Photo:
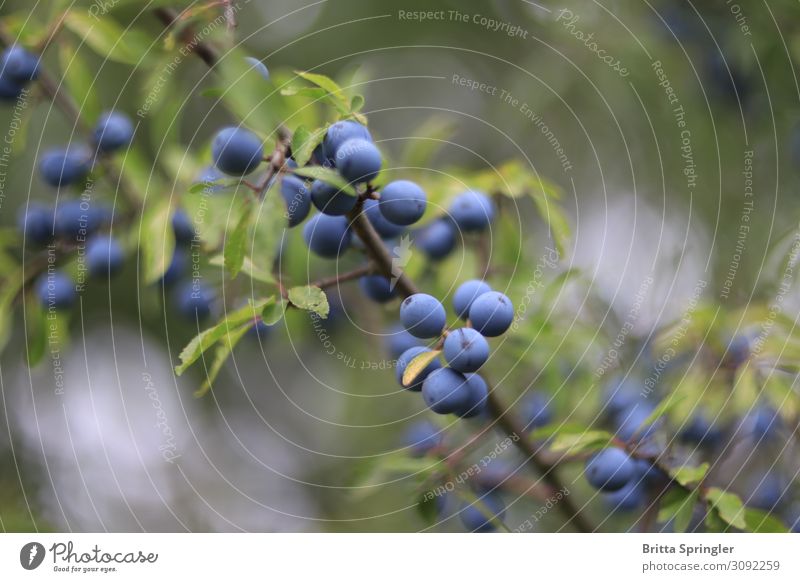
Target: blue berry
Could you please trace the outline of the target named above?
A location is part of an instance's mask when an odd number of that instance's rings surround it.
[[[795,502],[786,510],[785,515],[786,522],[789,528],[792,533],[800,533],[800,503]]]
[[[41,245],[48,243],[53,237],[53,224],[54,214],[53,210],[32,202],[27,209],[22,209],[18,217],[18,227],[27,241],[34,244]]]
[[[617,448],[607,448],[593,455],[586,463],[585,474],[588,481],[595,488],[607,492],[620,490],[635,477],[635,464],[627,453]]]
[[[175,305],[179,313],[191,322],[206,320],[211,315],[211,306],[214,298],[213,291],[202,283],[193,281],[188,281],[177,287],[174,293]]]
[[[59,310],[70,308],[75,302],[77,296],[74,284],[70,277],[59,271],[55,271],[51,273],[45,273],[39,276],[35,288],[36,294],[43,308],[47,309],[52,308]]]
[[[483,336],[472,328],[460,328],[449,333],[444,341],[443,350],[444,357],[450,367],[462,373],[476,372],[489,358],[489,345]]]
[[[478,231],[483,230],[488,227],[493,220],[495,215],[495,207],[494,203],[486,194],[473,190],[469,190],[457,196],[453,201],[449,209],[450,216],[459,228],[465,231]]]
[[[361,289],[367,297],[378,303],[386,303],[396,297],[396,289],[393,289],[389,280],[384,275],[368,275],[360,278],[359,285]]]
[[[81,200],[68,200],[59,204],[55,210],[54,228],[56,236],[63,239],[75,242],[85,241],[87,237],[102,227],[108,220],[109,216],[106,208]]]
[[[706,60],[705,66],[707,83],[710,87],[712,92],[718,100],[736,106],[740,103],[745,104],[751,92],[751,80],[742,69],[730,56],[726,59],[723,55],[716,51],[709,51]]]
[[[422,391],[423,398],[426,404],[430,409],[439,414],[448,414],[466,410],[471,400],[471,390],[464,375],[449,368],[440,368],[431,372],[423,382]]]
[[[298,225],[303,222],[310,212],[311,204],[309,189],[304,181],[297,177],[292,175],[285,175],[281,181],[281,193],[286,205],[287,210],[288,224],[290,228]]]
[[[195,236],[195,228],[188,214],[183,209],[179,208],[174,211],[172,218],[172,226],[175,237],[176,243],[180,245],[186,245],[190,243]]]
[[[653,435],[660,427],[662,423],[661,418],[650,424],[644,424],[654,409],[653,405],[648,402],[641,402],[617,414],[615,418],[618,427],[616,434],[619,439],[626,441],[644,441]]]
[[[9,101],[16,101],[22,93],[24,89],[24,85],[15,81],[0,73],[0,100]]]
[[[414,358],[423,353],[432,351],[427,348],[420,346],[416,346],[408,349],[397,359],[396,375],[398,383],[403,387],[402,377],[408,365]],[[421,391],[423,383],[430,373],[437,369],[441,368],[441,364],[438,359],[434,359],[424,368],[410,385],[404,387],[411,391]]]
[[[388,331],[387,335],[385,336],[389,352],[394,359],[398,358],[408,349],[422,345],[421,341],[410,334],[405,329],[401,324],[394,324]]]
[[[473,300],[469,313],[469,319],[475,329],[485,336],[494,337],[501,335],[509,328],[514,318],[514,310],[513,305],[509,298],[502,293],[492,291],[482,294]]]
[[[431,338],[440,335],[446,324],[446,313],[444,308],[438,300],[430,295],[418,293],[406,298],[402,303],[400,309],[400,320],[408,331],[417,338]]]
[[[520,406],[520,411],[525,430],[531,430],[543,427],[551,423],[553,419],[553,416],[548,396],[538,392],[530,392],[523,400]]]
[[[199,184],[203,183],[207,186],[202,190],[206,194],[212,194],[221,190],[225,187],[221,182],[225,176],[213,164],[204,168],[197,177],[194,183]]]
[[[23,84],[36,79],[39,71],[39,57],[31,53],[18,45],[11,45],[5,49],[0,57],[0,76],[16,82]]]
[[[212,141],[212,157],[217,168],[228,175],[240,176],[250,173],[259,166],[263,158],[263,146],[259,137],[249,130],[238,127],[226,127],[218,132]]]
[[[423,227],[414,234],[414,244],[420,249],[432,260],[439,260],[444,258],[450,254],[455,247],[456,241],[456,234],[452,221],[445,219],[438,219]]]
[[[384,239],[396,237],[405,232],[405,227],[394,224],[385,219],[379,208],[379,201],[372,199],[367,199],[364,203],[363,210],[369,221],[378,234]]]
[[[337,152],[340,146],[348,140],[356,138],[371,142],[372,138],[368,129],[359,123],[351,120],[345,120],[334,123],[327,130],[325,137],[320,145],[320,164],[327,161],[328,165],[335,165]]]
[[[782,421],[776,409],[768,405],[761,405],[752,410],[746,421],[752,438],[757,441],[768,440],[776,435],[777,432],[781,429]]]
[[[336,216],[344,215],[351,211],[355,206],[357,202],[357,197],[351,195],[327,183],[320,180],[315,180],[311,186],[311,199],[315,207],[325,214]]]
[[[117,273],[121,270],[124,260],[124,253],[122,248],[118,241],[109,236],[98,236],[91,238],[87,246],[86,255],[87,267],[90,275],[94,277],[108,277]]]
[[[633,511],[645,505],[646,499],[646,495],[642,486],[634,480],[632,480],[616,491],[609,492],[604,495],[605,502],[612,510],[625,512]]]
[[[745,503],[750,506],[767,511],[773,511],[782,501],[784,496],[787,491],[787,484],[776,474],[772,472],[766,472],[762,478],[756,477],[757,482],[752,492],[749,497],[745,499]]]
[[[723,434],[722,430],[712,424],[704,412],[698,411],[681,427],[680,438],[685,442],[700,446],[706,446],[713,447],[719,444],[723,438]]]
[[[671,479],[662,469],[648,460],[644,459],[634,459],[635,468],[638,478],[634,476],[634,480],[641,481],[642,485],[648,488],[662,490],[670,484]]]
[[[260,60],[254,57],[245,57],[245,61],[250,65],[252,69],[260,75],[265,81],[270,81],[270,74],[268,69],[266,65]]]
[[[496,526],[493,520],[502,520],[505,515],[505,505],[499,495],[493,492],[489,492],[479,497],[479,500],[471,504],[463,504],[460,514],[460,518],[465,528],[471,532],[486,533],[496,531]]]
[[[363,183],[373,181],[381,171],[382,159],[379,149],[370,141],[356,138],[345,141],[338,149],[336,153],[336,166],[339,173],[350,183]]]
[[[176,283],[186,272],[188,264],[188,258],[186,253],[183,249],[177,248],[174,251],[169,265],[161,278],[160,283],[166,287],[168,287]]]
[[[466,385],[468,389],[468,394],[465,404],[454,413],[463,418],[472,418],[483,414],[486,408],[486,403],[488,399],[488,386],[485,381],[479,374],[469,373],[464,375],[466,379]]]
[[[619,377],[611,380],[609,384],[604,391],[605,407],[605,411],[609,417],[613,418],[628,409],[632,407],[642,400],[641,392],[641,388],[633,378],[625,378]]]
[[[442,441],[442,434],[435,425],[425,421],[421,421],[410,426],[406,431],[403,438],[404,445],[410,449],[411,456],[417,457],[421,457],[440,445]]]
[[[67,186],[84,180],[90,172],[93,157],[91,151],[84,146],[76,145],[68,148],[52,149],[45,152],[40,159],[39,168],[42,177],[46,183],[54,187]]]
[[[730,367],[737,368],[744,364],[750,357],[751,353],[750,339],[745,335],[737,335],[730,340],[726,351],[725,364]]]
[[[323,214],[317,214],[306,223],[303,230],[303,237],[308,247],[319,256],[326,258],[335,258],[345,251],[350,245],[352,234],[348,221],[345,217],[331,216]]]
[[[120,149],[130,144],[133,138],[134,130],[134,126],[130,118],[121,113],[112,111],[103,113],[100,117],[92,132],[93,141],[99,151],[106,152],[112,152]]]
[[[380,201],[379,210],[390,223],[401,225],[409,225],[418,221],[424,214],[427,203],[427,197],[424,191],[416,183],[406,180],[399,180],[388,183],[380,192]]]
[[[453,297],[453,308],[456,314],[461,318],[466,320],[469,316],[469,311],[472,304],[477,297],[483,294],[491,291],[491,287],[485,282],[481,280],[469,280],[460,285],[456,290]]]

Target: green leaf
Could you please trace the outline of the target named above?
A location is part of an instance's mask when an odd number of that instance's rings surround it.
[[[245,256],[241,266],[241,272],[242,272],[253,280],[268,284],[275,284],[275,277],[269,272],[262,269],[254,264],[250,257]],[[225,265],[224,255],[216,255],[209,260],[209,264],[213,266],[224,267]]]
[[[22,268],[16,271],[11,273],[9,277],[3,281],[0,291],[0,351],[1,353],[9,341],[11,334],[11,328],[13,324],[13,317],[14,311],[11,307],[13,302],[20,291],[24,278]]]
[[[252,212],[252,206],[249,204],[244,204],[241,208],[241,213],[238,221],[235,227],[226,239],[224,249],[224,259],[225,267],[229,272],[232,279],[236,277],[242,268],[245,256],[247,237],[250,225]]]
[[[577,423],[554,423],[550,425],[536,429],[531,432],[531,436],[533,440],[547,440],[554,436],[561,434],[578,434],[586,431],[586,427],[584,425]]]
[[[238,47],[225,52],[214,68],[219,76],[219,85],[225,89],[220,98],[227,108],[247,127],[261,133],[262,137],[272,135],[279,123],[288,116],[284,101],[280,95],[265,91],[264,79],[246,59],[247,55]]]
[[[41,361],[45,354],[47,342],[48,328],[48,324],[45,311],[37,299],[31,295],[26,301],[26,338],[27,342],[26,349],[26,360],[29,367],[33,368]]]
[[[643,431],[647,427],[653,424],[657,420],[672,410],[684,400],[685,396],[671,393],[668,397],[661,401],[655,408],[646,418],[635,431],[634,436]]]
[[[390,481],[400,478],[412,476],[421,484],[425,482],[437,469],[440,462],[429,457],[411,457],[403,452],[397,452],[373,458],[363,469],[356,474],[351,490],[353,497],[357,499],[365,497]]]
[[[346,96],[338,84],[328,77],[324,75],[301,71],[295,71],[296,74],[302,78],[327,91],[332,97],[331,101],[336,108],[342,113],[348,113],[352,110]]]
[[[102,18],[95,18],[88,12],[80,10],[71,10],[65,16],[64,25],[70,30],[80,37],[96,52],[102,57],[122,63],[141,67],[145,62],[151,48],[151,41],[147,36],[137,29],[131,28],[124,29],[107,15]]]
[[[745,513],[744,517],[746,526],[744,530],[754,533],[787,533],[790,531],[783,522],[773,515],[765,511],[752,508],[745,508]]]
[[[718,488],[712,487],[705,492],[705,498],[716,511],[724,522],[731,525],[737,529],[744,530],[746,526],[744,507],[738,496]]]
[[[563,210],[554,202],[547,197],[543,196],[539,193],[532,192],[532,197],[539,213],[541,217],[548,226],[550,230],[550,234],[559,252],[562,256],[565,252],[571,236],[571,229]]]
[[[441,354],[441,350],[431,350],[420,353],[409,362],[407,364],[402,377],[402,385],[406,387],[412,384],[422,371],[434,360]]]
[[[144,153],[142,145],[134,143],[123,151],[115,153],[107,162],[113,164],[121,174],[128,193],[137,201],[144,205],[147,199],[147,194],[151,192],[162,192],[163,187],[160,175],[153,171],[152,155]]]
[[[82,117],[92,123],[98,120],[101,110],[97,89],[95,85],[95,76],[90,70],[85,61],[70,42],[64,41],[59,44],[59,56],[64,82],[69,92],[81,112]]]
[[[685,487],[699,483],[706,475],[709,467],[709,463],[703,463],[698,467],[682,466],[669,469],[669,475],[681,485]]]
[[[698,500],[699,492],[696,490],[689,491],[685,489],[676,487],[669,490],[662,499],[658,515],[658,521],[662,524],[673,520],[674,530],[677,532],[683,532],[687,530],[691,520],[695,506]]]
[[[302,71],[294,71],[295,74],[317,86],[323,88],[328,92],[335,95],[344,95],[344,94],[340,86],[330,78],[324,75]]]
[[[438,517],[438,512],[437,497],[432,495],[423,493],[419,498],[416,507],[418,513],[425,524],[430,526],[434,524]]]
[[[413,131],[414,139],[409,141],[402,153],[403,165],[410,167],[428,167],[432,159],[438,150],[450,140],[457,130],[457,125],[452,121],[436,116],[431,116]]]
[[[320,316],[321,318],[326,319],[330,310],[326,295],[323,290],[315,286],[297,286],[289,289],[287,294],[290,302],[298,308],[313,312]]]
[[[156,282],[163,276],[171,262],[175,247],[175,238],[172,226],[172,209],[168,197],[163,197],[142,214],[139,229],[139,239],[142,251],[142,258],[145,282],[149,284]]]
[[[222,367],[237,344],[252,326],[252,322],[248,322],[232,332],[226,334],[222,339],[218,341],[211,366],[208,371],[205,379],[198,390],[193,394],[197,397],[203,397],[211,388]]]
[[[311,157],[315,148],[321,143],[325,136],[328,126],[311,131],[303,126],[299,126],[294,132],[292,140],[292,153],[296,163],[300,166],[305,166]]]
[[[356,190],[343,178],[334,170],[321,166],[307,166],[293,169],[292,172],[296,175],[307,178],[320,180],[333,186],[350,195],[357,195]]]
[[[280,93],[284,96],[300,96],[309,97],[315,100],[318,100],[326,97],[330,94],[326,90],[319,87],[290,86],[282,89]]]
[[[287,230],[288,223],[286,203],[279,192],[268,192],[261,202],[256,215],[253,219],[252,238],[248,253],[253,265],[247,273],[253,278],[269,282],[274,281],[272,275],[274,263],[277,257],[281,242]]]
[[[247,197],[243,192],[225,193],[211,193],[205,191],[201,192],[187,193],[181,197],[181,204],[195,225],[198,236],[203,243],[203,249],[210,251],[217,251],[221,249],[227,234],[234,229],[242,211],[242,206],[246,204]]]
[[[717,511],[713,509],[710,509],[706,512],[704,521],[706,529],[709,533],[721,533],[729,531],[730,529],[729,525],[722,519]]]
[[[276,298],[270,297],[247,305],[235,311],[231,312],[219,323],[195,336],[183,350],[180,355],[181,364],[174,369],[179,376],[207,350],[235,329],[246,323],[251,322],[256,318],[262,316],[265,310],[274,304]]]
[[[614,436],[606,431],[598,430],[584,430],[580,432],[572,433],[562,433],[556,436],[551,446],[552,450],[569,454],[575,454],[603,449],[608,447]]]
[[[188,193],[193,194],[204,193],[210,195],[230,194],[236,192],[241,184],[237,182],[216,181],[212,182],[203,181],[193,183],[187,190]]]
[[[352,97],[350,101],[350,109],[351,113],[355,113],[361,110],[365,103],[365,99],[363,95],[357,94]]]

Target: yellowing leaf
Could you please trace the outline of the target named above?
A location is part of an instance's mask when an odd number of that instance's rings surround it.
[[[412,384],[423,370],[441,354],[441,350],[431,350],[420,353],[407,364],[402,377],[402,385],[406,387]]]

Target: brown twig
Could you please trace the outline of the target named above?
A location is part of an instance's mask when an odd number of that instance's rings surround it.
[[[487,401],[487,405],[490,413],[497,422],[498,426],[511,437],[515,445],[525,456],[527,460],[541,475],[542,480],[553,489],[557,491],[565,488],[555,471],[555,466],[551,465],[542,459],[538,450],[526,437],[526,431],[500,402],[494,389],[490,389]],[[572,500],[571,498],[565,496],[558,504],[558,508],[567,519],[567,522],[581,532],[592,532],[594,529]]]
[[[363,243],[368,254],[374,262],[377,270],[389,279],[396,279],[395,287],[404,298],[419,292],[415,285],[403,271],[395,272],[391,255],[388,250],[363,211],[363,201],[359,201],[355,208],[348,215],[353,230]]]
[[[188,27],[181,35],[182,42],[210,68],[214,67],[218,60],[217,51],[210,45],[196,38],[196,36]],[[180,19],[180,13],[170,8],[157,8],[153,10],[156,16],[162,23],[166,29],[173,27]]]
[[[345,273],[329,277],[319,279],[308,284],[311,286],[315,286],[321,289],[336,286],[342,283],[360,278],[375,272],[375,265],[371,262]]]

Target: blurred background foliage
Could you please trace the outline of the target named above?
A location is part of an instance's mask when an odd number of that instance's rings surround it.
[[[148,210],[163,201],[191,206],[190,186],[210,160],[209,139],[221,125],[241,122],[270,141],[278,124],[316,128],[337,118],[334,109],[306,97],[281,95],[281,88],[297,86],[296,69],[318,72],[336,79],[349,96],[363,95],[370,128],[387,160],[382,181],[401,176],[421,182],[430,195],[431,217],[459,190],[474,185],[508,193],[488,251],[492,283],[518,304],[531,300],[520,329],[495,345],[489,373],[510,406],[533,388],[551,397],[558,422],[602,425],[603,390],[613,372],[643,382],[662,346],[671,342],[697,286],[704,283],[699,305],[680,340],[683,365],[664,373],[657,390],[686,393],[667,421],[678,430],[697,407],[711,410],[720,423],[734,427],[764,394],[793,428],[799,416],[794,375],[800,364],[800,344],[792,337],[799,297],[791,291],[755,364],[743,371],[724,373],[727,342],[735,335],[758,336],[781,279],[798,214],[796,165],[800,158],[800,136],[796,124],[800,91],[794,61],[800,48],[800,6],[791,0],[744,4],[736,14],[727,3],[491,1],[375,2],[336,0],[302,5],[288,0],[234,3],[238,26],[233,33],[220,21],[220,7],[198,8],[186,25],[221,52],[216,72],[183,51],[181,33],[166,34],[153,7],[182,8],[181,2],[50,2],[7,1],[0,9],[3,27],[28,47],[39,44],[65,9],[72,11],[44,55],[44,64],[77,100],[88,124],[105,108],[126,111],[138,122],[134,147],[117,164]],[[158,500],[159,480],[119,495],[126,475],[142,468],[135,458],[124,468],[97,461],[90,442],[57,452],[69,425],[59,404],[31,410],[35,390],[50,390],[51,372],[24,372],[21,319],[3,356],[3,421],[0,517],[3,530],[82,528],[203,529],[417,530],[427,525],[416,513],[418,481],[393,476],[390,484],[370,488],[375,460],[400,447],[402,430],[425,413],[421,402],[396,388],[391,357],[381,346],[398,306],[366,304],[355,285],[330,294],[333,316],[319,328],[304,311],[290,311],[262,342],[243,342],[206,399],[191,399],[203,371],[176,380],[170,371],[179,351],[198,330],[165,314],[166,297],[141,285],[133,262],[111,286],[89,286],[72,327],[73,358],[88,353],[81,336],[107,338],[112,326],[132,332],[105,357],[140,361],[143,351],[163,350],[161,396],[170,402],[174,424],[186,430],[186,471],[208,481],[195,496],[160,458],[138,460],[159,466],[172,496]],[[10,229],[25,200],[53,200],[34,168],[41,149],[76,139],[78,129],[44,98],[26,108],[6,172],[0,221]],[[487,251],[470,242],[434,268],[417,253],[406,268],[427,292],[446,299],[458,283],[481,273]],[[286,234],[280,266],[288,280],[298,285],[333,272],[332,264],[310,258],[296,228]],[[636,517],[614,514],[580,479],[580,466],[571,466],[564,477],[601,529],[616,531],[633,527]],[[688,187],[683,135],[653,63],[659,62],[684,112],[696,182]],[[225,290],[225,300],[257,293],[258,284],[244,278],[226,282],[204,255],[204,276]],[[71,487],[84,501],[102,499],[92,518],[79,519],[55,500]],[[797,475],[796,444],[783,442],[757,463],[780,462],[786,476]],[[470,18],[415,22],[397,17],[399,11],[454,10]],[[634,327],[607,374],[596,372],[625,322]],[[624,77],[604,64],[575,31],[586,33],[630,72]],[[491,30],[471,20],[475,14],[520,27],[517,37]],[[521,498],[507,522],[522,523],[541,503]],[[447,442],[460,443],[475,429],[445,422]],[[271,70],[269,84],[248,68],[243,56],[256,56]],[[90,466],[95,484],[75,487],[75,466]],[[745,197],[745,159],[752,150],[754,197]],[[201,469],[233,455],[242,459],[210,477]],[[122,212],[129,203],[105,183],[100,192]],[[535,526],[544,532],[559,529],[562,519],[551,513]],[[524,474],[521,459],[509,452],[502,461],[507,471]],[[111,457],[136,452],[101,436]],[[107,375],[124,404],[129,379]],[[739,493],[753,493],[750,479],[765,467],[755,467],[741,478]],[[66,378],[71,394],[86,386],[80,371]],[[14,110],[0,109],[0,127],[12,127]],[[228,201],[211,210],[217,218],[233,215]],[[721,293],[736,256],[737,267],[729,294]],[[487,90],[470,90],[453,79],[475,80]],[[742,223],[749,227],[744,248],[737,252]],[[172,517],[159,513],[162,502],[177,508]],[[572,237],[564,242],[560,221],[570,224]],[[555,268],[543,259],[556,251],[561,259]],[[224,506],[227,497],[241,497],[243,503]],[[140,331],[149,347],[136,348]],[[95,22],[90,10],[108,10]],[[448,519],[439,529],[460,529]],[[654,280],[637,300],[648,275]],[[143,233],[130,232],[133,246]]]

